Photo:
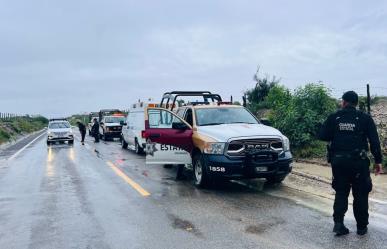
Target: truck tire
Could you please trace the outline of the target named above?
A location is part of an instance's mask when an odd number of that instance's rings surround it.
[[[126,142],[121,136],[121,145],[123,149],[127,149],[128,147],[128,143],[126,143]]]
[[[140,155],[144,153],[144,152],[143,148],[140,147],[138,142],[136,138],[135,143],[135,150],[136,154]]]
[[[193,160],[193,177],[194,185],[199,188],[204,188],[209,187],[211,179],[209,174],[208,165],[208,164],[205,159],[201,153],[198,153],[194,155]]]

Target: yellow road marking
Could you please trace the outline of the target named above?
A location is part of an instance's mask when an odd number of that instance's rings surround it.
[[[137,183],[127,176],[124,172],[111,162],[109,161],[107,161],[107,165],[112,168],[112,170],[126,182],[144,197],[150,196],[150,193],[148,192],[144,189]]]

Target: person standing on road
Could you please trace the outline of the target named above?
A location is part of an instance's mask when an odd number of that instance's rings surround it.
[[[95,139],[95,143],[98,143],[99,141],[100,134],[99,133],[99,123],[97,119],[95,117],[93,120],[93,124],[91,130],[91,132],[93,136]]]
[[[76,123],[77,123],[81,136],[81,142],[83,146],[84,144],[84,143],[86,132],[86,127],[82,122],[78,120]]]
[[[344,218],[345,214],[348,209],[348,197],[352,187],[353,196],[353,210],[357,225],[357,235],[365,235],[369,229],[367,229],[369,216],[368,211],[368,197],[373,187],[370,175],[370,161],[367,155],[369,149],[368,142],[375,161],[375,174],[382,174],[382,156],[379,138],[375,124],[371,116],[355,109],[358,103],[358,95],[353,91],[349,91],[344,94],[342,98],[342,109],[329,116],[321,128],[319,138],[324,141],[330,142],[328,153],[328,160],[331,164],[333,177],[332,186],[336,193],[333,207],[334,211],[333,216],[335,225],[333,231],[338,236],[349,234],[348,228],[344,224]]]

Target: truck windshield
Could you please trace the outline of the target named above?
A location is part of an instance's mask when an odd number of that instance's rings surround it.
[[[111,117],[105,117],[105,118],[104,122],[107,123],[120,123],[121,121],[123,122],[125,121],[125,117],[121,116],[113,116]]]
[[[66,128],[70,128],[70,124],[67,122],[53,122],[55,123],[50,123],[49,126],[50,129],[57,129]]]
[[[238,123],[253,124],[257,124],[259,123],[255,117],[249,112],[244,108],[239,108],[212,108],[196,109],[196,120],[197,126],[206,126],[213,125],[230,124]]]

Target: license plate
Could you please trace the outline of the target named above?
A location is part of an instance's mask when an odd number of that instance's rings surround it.
[[[256,167],[256,172],[264,172],[268,171],[268,168],[266,167]]]

